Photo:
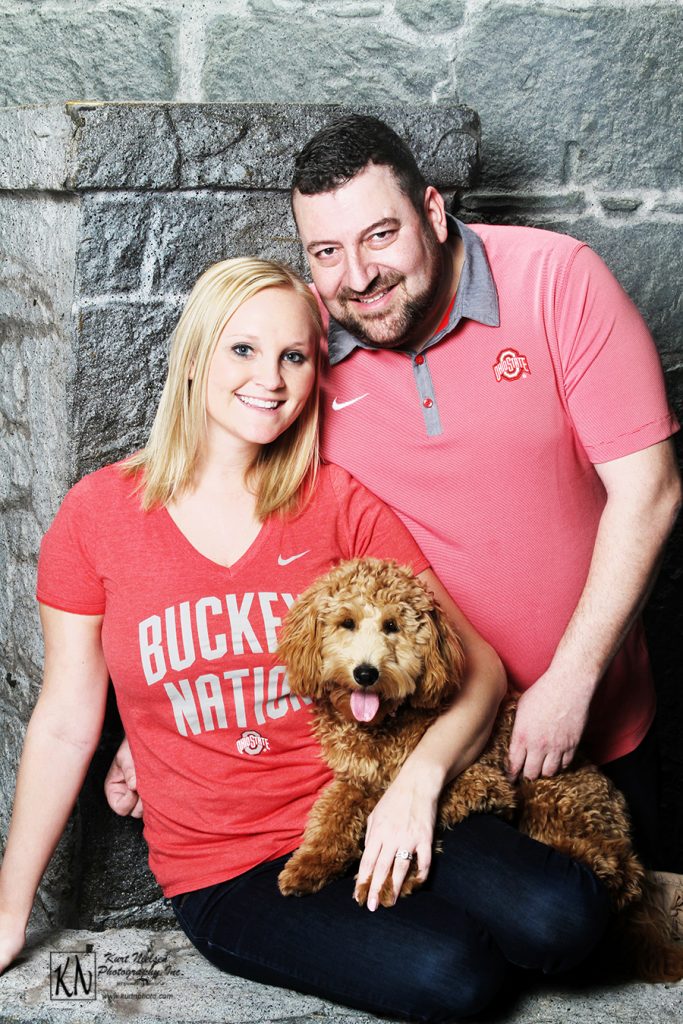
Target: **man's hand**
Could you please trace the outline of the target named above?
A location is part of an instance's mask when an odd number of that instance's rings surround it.
[[[391,876],[395,903],[411,864],[411,860],[396,857],[397,851],[403,850],[413,854],[417,863],[418,877],[423,881],[427,876],[431,862],[433,836],[439,790],[439,786],[424,786],[426,780],[407,772],[399,775],[382,797],[368,819],[364,852],[360,862],[357,879],[357,887],[370,879],[367,901],[368,910],[375,911],[379,902],[379,894],[386,879]]]
[[[583,694],[562,686],[549,670],[530,688],[519,699],[508,756],[508,774],[511,781],[521,775],[528,779],[535,779],[541,776],[551,776],[571,763],[586,724],[590,702],[591,691],[587,689]]]
[[[114,812],[122,816],[129,815],[135,818],[141,818],[143,813],[142,802],[136,790],[136,777],[135,768],[127,738],[125,737],[115,756],[104,781],[105,796],[109,805]]]

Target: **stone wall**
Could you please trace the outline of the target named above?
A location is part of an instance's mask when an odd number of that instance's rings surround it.
[[[185,102],[326,103],[400,105],[461,102],[478,111],[482,124],[482,173],[476,189],[464,198],[465,218],[535,224],[569,232],[591,243],[615,270],[649,317],[674,388],[680,389],[681,227],[683,220],[683,160],[680,125],[683,121],[683,5],[675,0],[258,0],[4,0],[0,17],[0,105],[70,100],[161,100]]]

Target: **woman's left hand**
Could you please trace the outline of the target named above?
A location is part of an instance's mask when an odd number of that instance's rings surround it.
[[[368,910],[374,911],[379,903],[379,894],[386,879],[392,877],[394,902],[398,897],[413,859],[417,861],[417,875],[422,882],[427,878],[431,863],[433,836],[440,785],[429,787],[405,766],[381,798],[368,819],[364,852],[359,865],[356,887],[370,880],[367,901]],[[397,856],[400,850],[412,854],[412,858]]]

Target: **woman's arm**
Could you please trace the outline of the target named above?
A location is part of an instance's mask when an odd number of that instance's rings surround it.
[[[410,865],[410,861],[394,858],[398,849],[405,849],[415,853],[421,878],[427,877],[430,865],[438,799],[444,785],[470,765],[480,753],[489,737],[499,704],[506,691],[505,672],[498,656],[469,623],[431,570],[426,570],[418,576],[434,595],[461,639],[466,657],[465,673],[457,699],[433,724],[407,759],[397,777],[378,803],[368,821],[365,846],[358,873],[358,883],[372,877],[367,904],[370,910],[376,909],[379,892],[386,877],[392,872],[396,899]]]
[[[40,610],[45,642],[45,662],[43,686],[28,727],[18,773],[14,807],[5,854],[0,871],[0,972],[4,970],[22,948],[30,912],[41,877],[60,838],[74,804],[100,736],[105,708],[108,678],[100,637],[102,616],[73,615],[42,605]]]

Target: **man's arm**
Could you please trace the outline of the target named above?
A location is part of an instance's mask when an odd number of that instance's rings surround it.
[[[571,761],[586,724],[590,703],[599,682],[644,604],[655,577],[664,546],[681,504],[681,485],[672,442],[668,439],[636,453],[595,466],[608,495],[599,525],[586,584],[571,619],[546,672],[520,699],[509,752],[509,774],[533,778],[551,775]]]

